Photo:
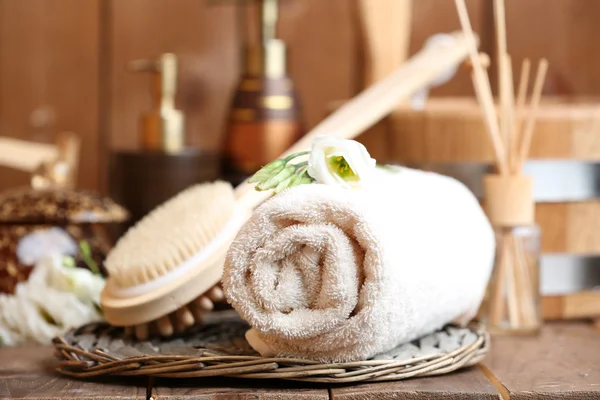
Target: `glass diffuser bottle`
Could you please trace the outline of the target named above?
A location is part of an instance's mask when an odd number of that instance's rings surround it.
[[[492,275],[488,285],[487,294],[480,313],[481,318],[487,325],[489,330],[494,333],[537,333],[542,324],[539,282],[540,230],[534,221],[533,185],[531,177],[518,174],[505,176],[499,175],[487,175],[484,180],[486,212],[495,230],[496,238],[496,256]]]

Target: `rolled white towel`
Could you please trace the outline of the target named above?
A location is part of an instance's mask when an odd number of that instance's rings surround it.
[[[231,304],[252,327],[247,336],[251,345],[264,356],[294,356],[332,362],[362,360],[433,331],[456,319],[467,321],[474,316],[482,299],[492,268],[495,246],[493,231],[477,200],[467,188],[456,180],[433,173],[395,167],[378,170],[374,179],[359,189],[346,189],[336,186],[316,184],[302,185],[285,191],[273,197],[260,206],[239,233],[228,252],[223,278],[225,292]]]

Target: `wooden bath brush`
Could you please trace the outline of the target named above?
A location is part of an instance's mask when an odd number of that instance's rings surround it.
[[[228,183],[215,183],[198,185],[184,191],[149,214],[123,236],[104,262],[110,276],[100,299],[105,317],[112,325],[128,327],[140,339],[154,332],[167,336],[201,320],[203,311],[212,307],[211,301],[223,297],[218,285],[221,276],[226,253],[237,232],[250,216],[254,208],[270,196],[270,192],[255,192],[251,184],[243,183],[234,190]],[[324,120],[281,156],[310,149],[314,137],[328,135],[346,139],[354,138],[397,107],[399,103],[427,85],[446,70],[461,63],[467,55],[467,41],[461,33],[456,33],[452,42],[425,48],[386,78],[369,87]]]

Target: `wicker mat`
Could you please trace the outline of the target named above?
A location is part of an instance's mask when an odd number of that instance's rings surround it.
[[[443,374],[476,364],[483,359],[489,349],[490,341],[488,333],[479,327],[460,328],[449,326],[439,331],[365,361],[326,364],[302,359],[261,357],[250,347],[243,336],[249,326],[232,311],[208,314],[204,326],[179,337],[139,342],[126,337],[122,329],[111,327],[105,324],[92,324],[82,327],[54,340],[55,354],[60,361],[57,370],[63,374],[80,378],[112,375],[125,376],[141,375],[174,378],[188,378],[221,376],[258,379],[283,379],[316,382],[339,383],[386,381]]]

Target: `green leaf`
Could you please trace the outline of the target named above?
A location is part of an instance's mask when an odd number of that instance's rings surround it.
[[[101,275],[100,269],[94,260],[93,257],[90,245],[87,241],[84,240],[80,242],[80,248],[82,255],[83,260],[86,264],[92,273],[96,275]]]

